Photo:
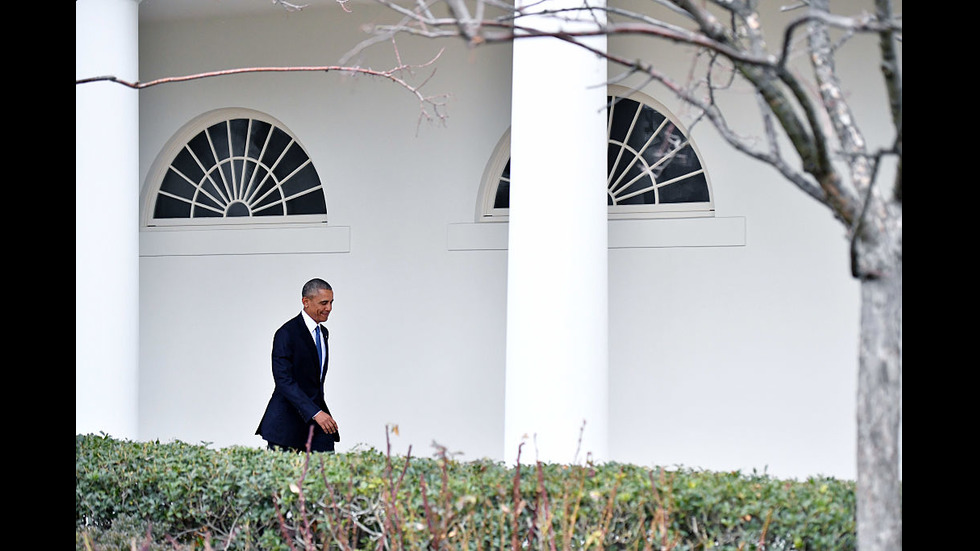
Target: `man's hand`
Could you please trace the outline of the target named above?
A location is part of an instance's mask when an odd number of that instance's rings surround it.
[[[329,434],[335,434],[338,430],[338,426],[336,422],[332,417],[332,416],[320,410],[313,418],[324,431]]]

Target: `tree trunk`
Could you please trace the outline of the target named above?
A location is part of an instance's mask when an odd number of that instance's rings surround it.
[[[861,287],[862,300],[857,419],[858,430],[857,451],[857,522],[858,550],[863,551],[896,551],[902,548],[902,498],[900,468],[900,446],[902,399],[902,273],[901,216],[899,207],[899,215],[891,219],[891,227],[868,240],[873,243],[862,262],[866,266],[878,266],[876,270],[863,272]]]

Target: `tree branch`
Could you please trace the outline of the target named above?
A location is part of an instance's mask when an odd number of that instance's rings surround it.
[[[98,82],[113,82],[132,89],[139,90],[156,86],[225,76],[254,73],[315,72],[329,73],[334,72],[357,75],[362,75],[389,80],[409,91],[419,102],[420,107],[419,124],[424,120],[431,121],[437,119],[445,123],[448,116],[445,110],[445,100],[447,95],[426,96],[420,91],[432,74],[419,85],[413,85],[400,75],[405,72],[412,74],[417,70],[426,68],[434,64],[441,56],[444,50],[440,50],[433,58],[423,64],[413,65],[402,63],[396,44],[394,46],[398,62],[395,67],[385,70],[379,70],[354,66],[333,65],[311,66],[284,66],[251,67],[212,71],[175,77],[168,77],[143,82],[137,81],[129,81],[110,75],[76,79],[76,85],[88,84]]]
[[[483,13],[484,0],[478,0],[475,13],[461,0],[445,0],[450,17],[435,17],[430,7],[439,0],[431,0],[411,10],[391,0],[377,0],[403,16],[399,24],[377,25],[371,31],[376,36],[359,44],[345,59],[384,38],[403,33],[431,38],[459,37],[471,46],[533,38],[556,38],[585,49],[627,69],[620,78],[639,73],[666,86],[684,101],[700,110],[736,149],[772,166],[804,192],[827,206],[847,226],[852,228],[862,202],[847,188],[832,161],[822,117],[823,107],[788,69],[789,45],[794,32],[806,23],[820,22],[854,32],[880,32],[901,27],[893,22],[866,16],[850,18],[813,10],[792,22],[784,32],[784,42],[778,57],[769,53],[764,42],[754,2],[709,0],[710,4],[731,15],[732,21],[726,25],[707,9],[707,4],[693,0],[657,0],[659,4],[686,16],[696,27],[691,30],[642,14],[618,8],[584,6],[575,8],[535,11],[533,15],[568,22],[579,19],[583,11],[604,10],[607,15],[628,18],[625,22],[596,22],[589,28],[579,26],[572,30],[546,30],[519,23],[528,14],[496,2],[488,3],[504,11],[504,15],[488,20],[471,15]],[[634,35],[655,37],[675,43],[694,46],[728,59],[738,71],[765,100],[764,120],[773,115],[802,161],[802,172],[782,157],[776,144],[776,131],[770,119],[765,132],[771,148],[767,151],[756,149],[732,131],[710,97],[703,100],[647,63],[613,55],[590,46],[584,38],[601,35],[613,36]]]
[[[902,100],[903,89],[902,79],[896,44],[900,37],[899,32],[890,28],[885,28],[879,34],[879,46],[882,57],[881,67],[884,77],[890,105],[893,123],[896,129],[896,139],[894,145],[898,158],[898,164],[893,196],[900,205],[902,201]],[[891,10],[891,3],[886,0],[876,0],[876,6],[878,18],[884,21],[890,21],[894,19],[894,15]]]

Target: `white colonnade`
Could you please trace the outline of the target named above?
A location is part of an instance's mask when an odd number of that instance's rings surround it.
[[[139,129],[138,92],[115,83],[98,82],[76,85],[76,208],[75,215],[76,263],[76,434],[104,432],[115,438],[137,438],[138,421],[139,287],[138,207],[139,203]],[[77,0],[76,5],[76,78],[110,75],[130,81],[138,80],[138,0]]]
[[[607,456],[608,390],[608,311],[606,163],[606,63],[595,55],[556,38],[518,38],[513,47],[510,210],[509,217],[505,431],[505,461],[515,461],[522,441],[521,461],[570,462],[583,460],[588,453],[599,460]],[[582,6],[567,0],[550,0],[532,7],[537,10]],[[520,25],[536,24],[555,31],[555,23],[537,16],[518,19]],[[596,47],[605,49],[605,37],[593,39]]]

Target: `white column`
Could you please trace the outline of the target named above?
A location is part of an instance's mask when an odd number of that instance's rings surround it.
[[[608,381],[608,315],[606,157],[606,63],[595,55],[554,38],[527,38],[514,41],[513,63],[508,275],[505,422],[505,461],[515,462],[522,440],[521,461],[582,462],[588,454],[599,461],[607,456]],[[547,0],[540,5],[528,0],[537,10],[582,6],[581,1]],[[604,37],[592,43],[604,50]],[[528,19],[519,19],[521,26],[531,23]]]
[[[139,273],[138,223],[139,181],[138,147],[139,135],[138,92],[118,84],[103,82],[76,85],[76,309],[76,434],[104,432],[115,438],[136,439],[138,423]],[[76,78],[110,75],[130,81],[138,80],[138,0],[76,0]]]

